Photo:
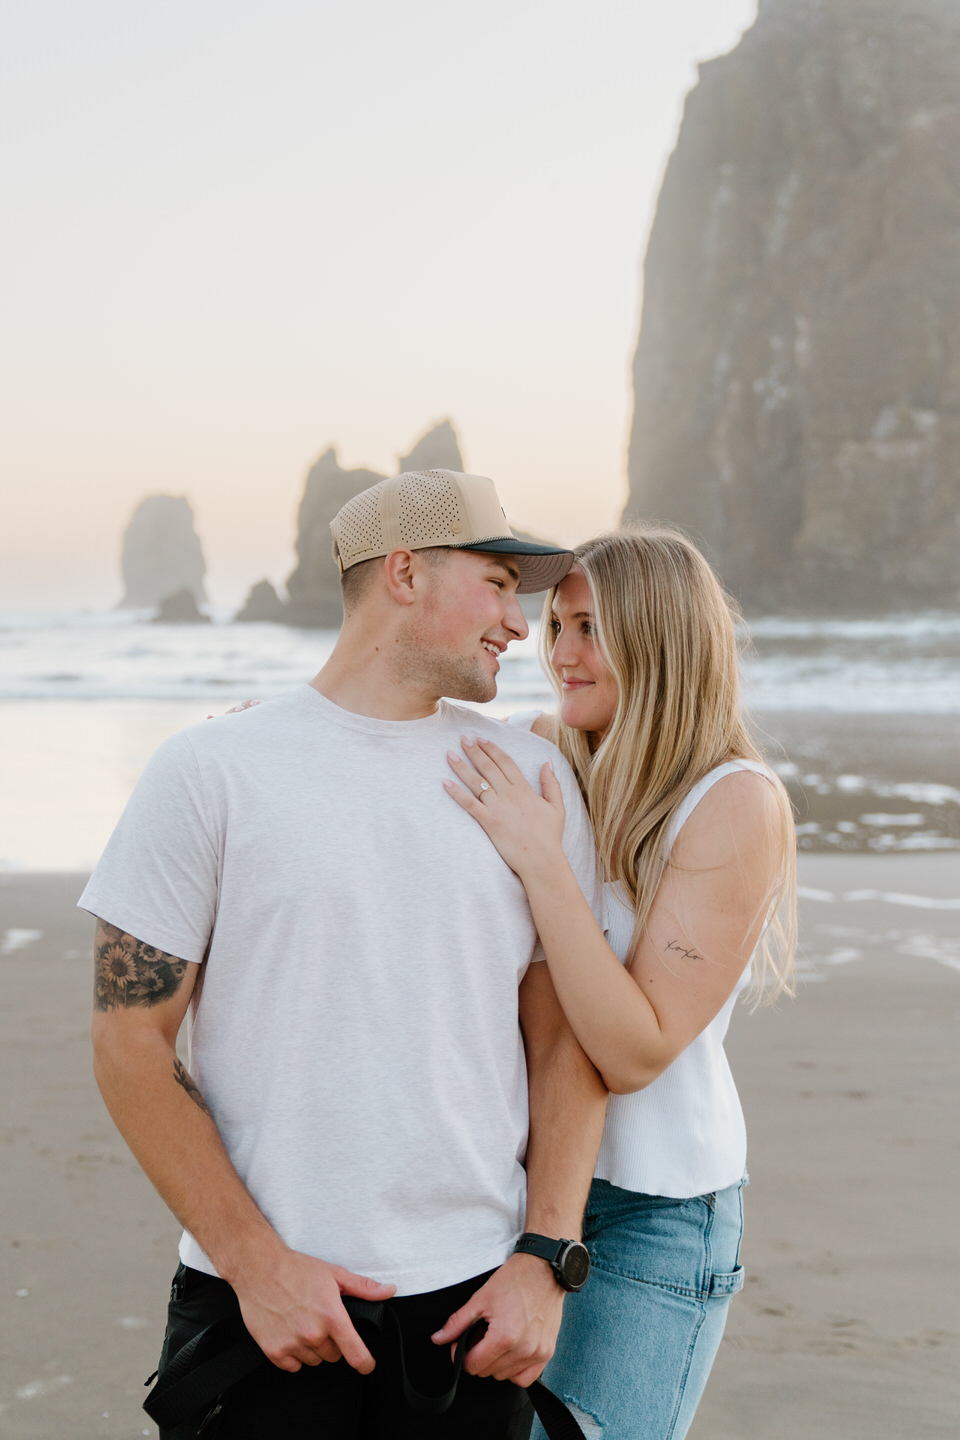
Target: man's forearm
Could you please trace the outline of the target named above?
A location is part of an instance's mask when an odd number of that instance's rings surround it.
[[[364,1374],[374,1368],[373,1358],[356,1332],[342,1303],[344,1292],[377,1302],[388,1298],[396,1287],[381,1284],[315,1257],[291,1250],[265,1219],[231,1163],[205,1099],[174,1051],[176,1038],[195,984],[198,966],[158,950],[101,919],[95,942],[96,968],[92,1030],[96,1079],[116,1124],[156,1189],[237,1293],[244,1323],[269,1360],[285,1371],[342,1358]]]
[[[601,1138],[607,1095],[600,1077],[579,1046],[559,1006],[546,963],[531,964],[520,990],[520,1014],[527,1059],[530,1122],[527,1152],[527,1202],[525,1228],[555,1239],[579,1239],[585,1204]],[[481,1317],[489,1326],[483,1339],[467,1353],[467,1371],[528,1386],[541,1372],[553,1352],[562,1316],[564,1293],[547,1264],[537,1256],[514,1254],[432,1339],[439,1344],[449,1344]]]
[[[108,1109],[127,1143],[165,1202],[208,1254],[221,1275],[231,1280],[246,1251],[256,1254],[281,1243],[246,1190],[229,1159],[203,1095],[175,1053],[175,1042],[198,978],[199,966],[167,953],[100,918],[94,944],[95,973],[92,1030],[95,1076]]]
[[[266,1264],[267,1253],[282,1243],[257,1207],[231,1163],[203,1097],[167,1039],[157,1031],[144,1026],[116,1024],[116,1018],[94,1016],[95,1073],[103,1098],[121,1134],[165,1203],[205,1251],[221,1276],[235,1285],[251,1255]]]

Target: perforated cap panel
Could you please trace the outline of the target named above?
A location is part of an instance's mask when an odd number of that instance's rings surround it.
[[[376,491],[381,487],[375,487],[356,496],[349,506],[349,532],[342,537],[341,544],[349,553],[367,551],[376,553],[382,544],[382,530],[379,501]]]
[[[455,542],[457,537],[463,534],[464,521],[459,500],[459,491],[441,471],[409,472],[399,477],[398,494],[398,524],[403,543],[412,548]],[[450,536],[449,540],[443,541],[439,536]]]

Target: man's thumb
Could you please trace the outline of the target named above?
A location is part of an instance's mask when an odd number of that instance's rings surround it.
[[[476,1309],[469,1305],[450,1316],[442,1328],[431,1336],[432,1342],[439,1345],[456,1341],[479,1317]]]
[[[338,1275],[338,1281],[342,1293],[354,1296],[358,1298],[380,1301],[390,1298],[396,1290],[396,1286],[376,1281],[368,1277],[360,1275],[341,1269]]]

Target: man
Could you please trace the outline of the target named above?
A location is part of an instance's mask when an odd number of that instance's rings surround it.
[[[596,888],[591,831],[573,776],[543,740],[441,699],[489,700],[495,693],[500,654],[528,631],[516,594],[549,587],[570,568],[570,553],[518,541],[509,530],[490,480],[440,471],[405,474],[367,490],[343,507],[331,526],[343,583],[344,625],[330,658],[313,681],[267,704],[173,736],[150,762],[80,902],[98,916],[93,1030],[97,1079],[112,1115],[152,1182],[184,1225],[163,1361],[217,1318],[237,1312],[270,1362],[229,1390],[217,1412],[219,1440],[265,1435],[510,1437],[526,1435],[530,1410],[524,1392],[553,1352],[567,1275],[535,1254],[513,1252],[522,1229],[556,1240],[576,1238],[602,1125],[604,1091],[560,1013],[521,886],[480,830],[443,791],[447,755],[464,732],[495,736],[532,780],[552,756],[567,800],[566,849],[588,895]],[[457,1400],[433,1429],[407,1409],[396,1346],[373,1354],[344,1309],[343,1296],[389,1302],[404,1332],[404,1359],[414,1388],[442,1389],[452,1343],[482,1320],[487,1331],[469,1348]],[[185,1067],[173,1047],[189,1009],[191,1054]],[[162,1434],[193,1436],[205,1415]]]

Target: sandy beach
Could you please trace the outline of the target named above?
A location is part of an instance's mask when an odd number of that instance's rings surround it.
[[[928,1440],[957,1436],[960,1395],[958,1287],[960,1278],[953,1203],[960,1172],[960,909],[960,854],[810,854],[801,858],[804,954],[799,998],[772,1011],[736,1015],[729,1047],[748,1119],[751,1181],[743,1255],[747,1286],[733,1305],[727,1336],[690,1440]],[[143,1379],[155,1368],[178,1228],[140,1173],[101,1105],[91,1077],[88,1038],[91,921],[73,908],[82,876],[0,875],[0,902],[3,1131],[0,1344],[0,1433],[9,1440],[124,1440],[156,1433],[140,1409]]]

